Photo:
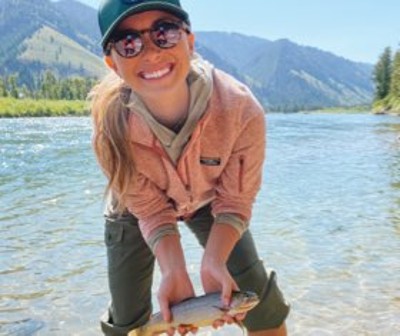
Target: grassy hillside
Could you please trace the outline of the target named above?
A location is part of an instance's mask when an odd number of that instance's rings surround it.
[[[30,38],[23,42],[23,51],[17,59],[25,63],[38,62],[51,68],[64,67],[70,70],[69,72],[95,77],[101,77],[105,71],[105,66],[101,58],[93,54],[74,41],[61,34],[49,27],[45,26],[40,29]]]

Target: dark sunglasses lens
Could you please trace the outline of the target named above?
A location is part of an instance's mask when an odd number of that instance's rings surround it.
[[[141,51],[143,47],[143,43],[142,39],[139,34],[135,33],[127,33],[126,35],[115,42],[114,41],[114,46],[119,55],[126,58],[134,57],[138,55]]]
[[[164,49],[173,47],[173,46],[177,45],[181,38],[181,26],[177,23],[165,21],[157,22],[151,31],[151,37],[154,43],[159,47]]]

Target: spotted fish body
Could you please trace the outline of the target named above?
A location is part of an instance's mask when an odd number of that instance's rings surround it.
[[[156,333],[160,333],[172,327],[176,328],[180,325],[200,327],[210,326],[216,320],[222,318],[224,314],[234,315],[247,312],[256,306],[259,301],[257,295],[251,292],[233,292],[230,307],[223,307],[220,293],[213,293],[188,299],[171,307],[173,319],[172,323],[166,323],[163,319],[161,313],[159,312],[151,316],[150,320],[143,326],[128,333],[128,336],[151,336]]]

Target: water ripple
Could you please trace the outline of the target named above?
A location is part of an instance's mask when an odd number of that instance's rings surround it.
[[[400,335],[400,289],[396,275],[400,273],[400,174],[399,118],[367,115],[277,115],[269,115],[268,148],[262,189],[256,200],[251,228],[264,264],[277,269],[281,286],[292,305],[288,326],[290,335]],[[0,249],[1,302],[0,307],[0,320],[11,325],[16,321],[44,321],[38,335],[99,335],[98,320],[109,300],[106,277],[106,261],[103,237],[102,199],[105,182],[91,150],[91,124],[89,118],[28,119],[3,119],[0,124],[0,231],[2,238]],[[180,226],[188,265],[188,270],[197,292],[201,293],[199,274],[202,250],[186,227]],[[214,335],[241,335],[241,330],[232,327],[218,331]],[[158,270],[154,278],[154,295],[160,280]],[[203,330],[200,335],[211,335],[211,330]]]

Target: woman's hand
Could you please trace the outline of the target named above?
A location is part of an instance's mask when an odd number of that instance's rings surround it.
[[[162,277],[158,295],[158,299],[160,308],[163,318],[166,322],[171,322],[173,317],[171,313],[170,306],[188,298],[195,296],[194,290],[188,274],[186,270],[186,265],[182,248],[178,235],[170,235],[162,238],[157,245],[155,250],[155,254],[160,267]],[[177,329],[180,334],[184,335],[190,332],[196,332],[198,328],[194,327],[180,326]],[[174,335],[175,329],[171,327],[167,332],[168,335]]]
[[[229,255],[240,237],[236,229],[230,225],[221,223],[219,224],[214,224],[211,230],[204,253],[201,269],[201,277],[203,288],[206,293],[221,291],[221,300],[223,305],[228,307],[231,301],[232,291],[239,290],[238,286],[230,274],[226,265]],[[220,320],[216,320],[213,326],[216,328],[226,323],[230,324],[244,319],[245,314],[240,314],[233,316],[227,314]]]
[[[201,271],[201,279],[203,287],[205,293],[221,292],[221,299],[223,306],[229,307],[231,301],[232,291],[238,291],[239,287],[231,276],[227,268],[225,263],[218,262],[204,258],[203,261]],[[242,320],[245,318],[245,314],[238,314],[234,316],[228,315],[230,314],[225,314],[222,319],[217,320],[213,323],[213,327],[217,328],[224,325],[224,323],[231,324]]]
[[[187,273],[184,269],[181,271],[175,271],[162,275],[161,283],[159,288],[158,297],[161,312],[163,317],[165,321],[170,322],[172,321],[172,317],[170,309],[170,306],[177,303],[189,298],[195,296],[193,286]]]
[[[209,293],[221,291],[221,299],[224,306],[229,306],[231,298],[232,291],[236,291],[239,290],[238,286],[229,273],[225,263],[218,262],[211,260],[207,259],[203,259],[201,270],[201,279],[203,287],[205,293]]]

